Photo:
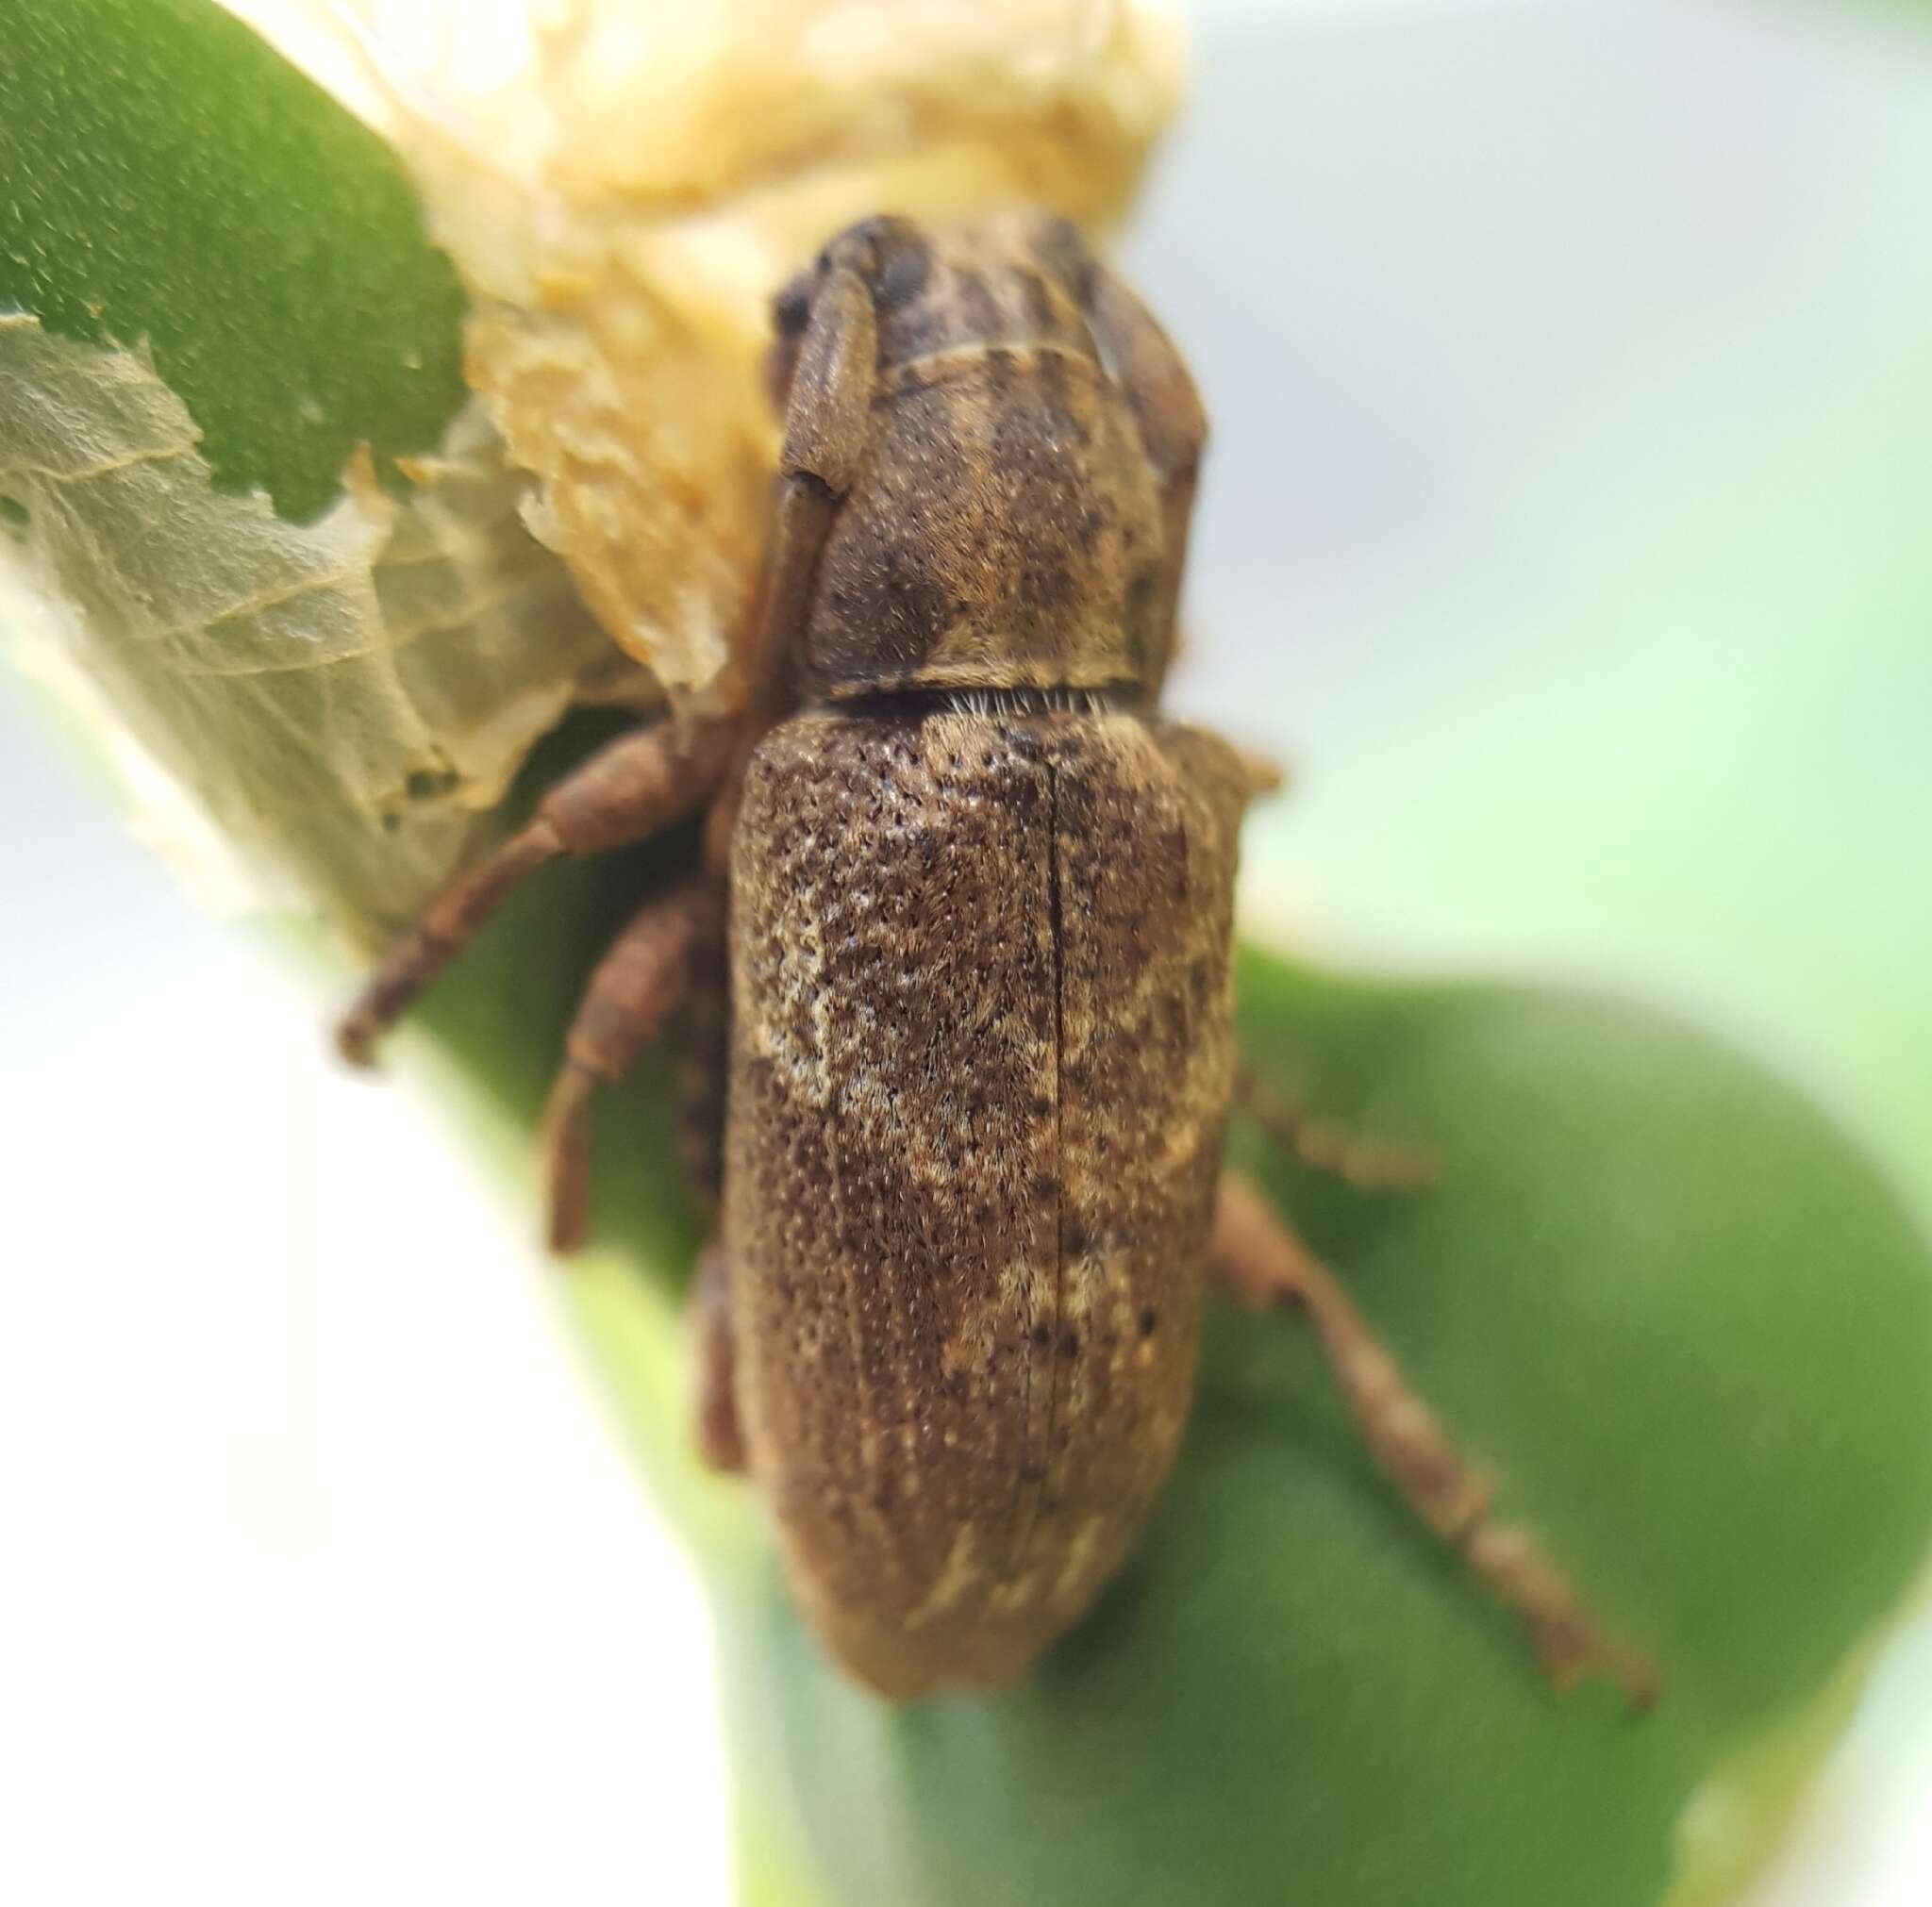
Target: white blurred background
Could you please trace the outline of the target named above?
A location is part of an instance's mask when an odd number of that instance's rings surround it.
[[[1932,705],[1932,20],[1912,7],[1312,5],[1202,5],[1200,91],[1129,249],[1129,266],[1195,359],[1218,425],[1190,598],[1196,644],[1175,700],[1296,759],[1304,788],[1252,841],[1254,910],[1322,950],[1585,973],[1686,1004],[1771,1053],[1827,1099],[1932,1208],[1927,720]],[[183,1888],[208,1902],[630,1900],[641,1847],[676,1907],[727,1900],[724,1816],[702,1609],[579,1374],[519,1220],[403,1094],[340,1076],[325,1057],[321,1006],[242,934],[194,914],[8,676],[0,684],[0,1051],[15,1080],[0,1107],[8,1255],[0,1308],[0,1899],[97,1903]],[[1760,1907],[1906,1907],[1932,1898],[1932,1628],[1903,1639]]]

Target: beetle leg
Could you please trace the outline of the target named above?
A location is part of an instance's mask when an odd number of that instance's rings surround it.
[[[1243,1067],[1237,1071],[1233,1105],[1312,1170],[1332,1174],[1357,1190],[1416,1192],[1435,1185],[1441,1174],[1441,1159],[1429,1150],[1395,1144],[1352,1131],[1341,1123],[1317,1116],[1251,1069]]]
[[[728,1473],[742,1472],[747,1467],[734,1388],[734,1354],[729,1318],[729,1273],[722,1247],[714,1241],[700,1256],[687,1308],[697,1363],[693,1437],[701,1459],[713,1469]]]
[[[1379,1341],[1339,1283],[1282,1219],[1264,1192],[1246,1176],[1230,1170],[1222,1178],[1210,1251],[1213,1267],[1234,1298],[1252,1309],[1296,1305],[1307,1312],[1372,1454],[1428,1526],[1457,1550],[1492,1595],[1524,1622],[1545,1673],[1561,1689],[1592,1673],[1607,1676],[1641,1711],[1654,1705],[1661,1686],[1654,1664],[1597,1629],[1572,1586],[1528,1532],[1491,1519],[1490,1484],[1464,1463],[1441,1425],[1411,1388],[1393,1354]]]
[[[580,1247],[587,1232],[591,1157],[591,1111],[597,1088],[621,1081],[689,990],[694,949],[704,935],[714,903],[706,886],[691,880],[652,898],[637,910],[602,957],[587,985],[567,1037],[565,1060],[555,1080],[543,1115],[541,1142],[548,1196],[550,1246],[560,1254]]]
[[[1288,788],[1292,777],[1290,769],[1274,756],[1242,747],[1236,750],[1246,783],[1250,800],[1280,794]]]
[[[714,793],[732,758],[733,730],[718,723],[700,724],[682,734],[667,721],[619,737],[548,791],[529,823],[436,895],[378,967],[337,1029],[337,1044],[345,1057],[358,1064],[370,1064],[375,1043],[475,937],[504,900],[532,873],[555,858],[594,854],[641,840],[696,810]]]
[[[753,673],[745,710],[721,795],[707,819],[704,849],[707,867],[721,873],[729,867],[731,837],[742,790],[744,768],[757,745],[783,713],[792,688],[788,662],[791,642],[804,621],[816,567],[838,506],[838,496],[808,473],[783,473],[750,667]]]
[[[841,261],[820,287],[791,373],[771,540],[747,665],[746,715],[724,795],[707,821],[706,864],[717,871],[726,867],[745,764],[753,749],[784,712],[793,689],[791,652],[807,617],[819,559],[838,509],[860,472],[873,430],[871,407],[876,373],[876,328],[872,291],[850,261]]]
[[[705,1214],[715,1219],[723,1188],[729,1027],[729,973],[723,903],[707,909],[692,952],[688,990],[676,1028],[677,1059],[675,1087],[678,1126],[678,1148],[689,1189]]]
[[[679,1025],[680,1048],[676,1085],[680,1148],[691,1189],[715,1219],[722,1190],[729,1023],[729,983],[724,906],[714,904],[702,915],[690,963],[691,980]],[[693,1440],[702,1462],[721,1472],[742,1472],[747,1466],[735,1398],[733,1344],[730,1328],[728,1263],[715,1236],[700,1255],[686,1307],[696,1368]]]

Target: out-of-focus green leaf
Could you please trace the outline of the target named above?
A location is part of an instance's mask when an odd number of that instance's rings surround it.
[[[1650,1907],[1713,1859],[1685,1812],[1708,1783],[1726,1783],[1726,1839],[1775,1843],[1798,1765],[1828,1746],[1844,1704],[1846,1664],[1903,1598],[1932,1541],[1932,1263],[1890,1187],[1822,1116],[1733,1051],[1653,1013],[1560,992],[1348,983],[1249,955],[1242,972],[1247,1049],[1282,1083],[1369,1130],[1441,1148],[1441,1186],[1419,1197],[1357,1194],[1307,1174],[1241,1130],[1236,1154],[1263,1172],[1475,1456],[1614,1623],[1663,1661],[1671,1687],[1657,1715],[1635,1720],[1606,1688],[1559,1699],[1540,1681],[1524,1642],[1375,1474],[1299,1323],[1214,1308],[1198,1411],[1182,1463],[1142,1549],[1093,1617],[1017,1692],[892,1710],[842,1683],[804,1630],[760,1539],[751,1493],[694,1476],[682,1453],[684,1398],[664,1348],[697,1229],[664,1167],[671,1127],[660,1079],[608,1109],[602,1249],[570,1287],[585,1332],[667,1496],[712,1563],[741,1781],[825,1896],[848,1907],[999,1907],[1074,1899],[1120,1907],[1429,1901],[1431,1907]],[[646,863],[524,901],[475,970],[453,976],[431,1007],[441,1039],[489,1084],[509,1142],[533,1119],[571,987]]]
[[[85,704],[139,794],[144,825],[219,893],[323,906],[350,933],[378,934],[412,910],[474,840],[526,752],[594,678],[608,688],[622,662],[551,553],[525,526],[531,481],[512,469],[458,375],[462,302],[448,260],[425,240],[413,198],[386,146],[209,0],[81,0],[52,8],[0,1],[0,612],[25,660]],[[412,482],[385,492],[359,459],[366,443],[384,460],[408,450]]]
[[[366,441],[383,467],[397,454],[432,449],[465,398],[458,359],[462,296],[450,262],[426,241],[416,202],[386,145],[210,0],[0,0],[0,307],[28,311],[58,336],[133,348],[146,339],[158,374],[186,405],[221,489],[268,490],[281,515],[306,521],[332,502],[349,456]]]

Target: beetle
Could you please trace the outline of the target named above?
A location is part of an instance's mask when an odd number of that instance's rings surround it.
[[[1232,957],[1237,831],[1260,775],[1221,738],[1160,714],[1206,422],[1183,358],[1141,304],[1062,220],[1024,213],[958,227],[878,216],[841,233],[775,298],[768,378],[784,427],[761,606],[737,712],[626,734],[549,791],[528,823],[434,900],[372,978],[340,1029],[342,1051],[359,1060],[514,887],[554,857],[601,853],[705,813],[695,867],[640,904],[590,979],[544,1117],[552,1245],[568,1252],[585,1233],[591,1104],[679,1010],[724,1034],[699,1113],[722,1220],[694,1288],[700,1449],[763,1489],[796,1599],[833,1657],[892,1699],[1011,1683],[1088,1609],[1131,1547],[1175,1458],[1191,1410],[1203,1293],[1211,1280],[1245,1304],[1305,1310],[1375,1457],[1422,1515],[1523,1622],[1557,1682],[1600,1672],[1644,1704],[1657,1690],[1650,1664],[1601,1631],[1529,1534],[1491,1519],[1488,1493],[1342,1290],[1253,1183],[1223,1168],[1223,1136],[1237,1088]]]

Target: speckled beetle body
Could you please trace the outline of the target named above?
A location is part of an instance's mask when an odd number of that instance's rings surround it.
[[[732,863],[732,1027],[724,1234],[740,1408],[750,1468],[768,1492],[800,1595],[840,1654],[874,1685],[896,1695],[1008,1680],[1085,1608],[1122,1558],[1173,1461],[1190,1411],[1203,1270],[1233,1071],[1231,933],[1234,833],[1246,788],[1227,751],[1210,738],[1102,707],[1088,711],[807,715],[774,731],[752,759]]]
[[[767,1491],[800,1597],[837,1652],[873,1684],[897,1696],[1009,1680],[1084,1609],[1118,1564],[1174,1460],[1191,1403],[1202,1276],[1232,1078],[1232,880],[1244,776],[1226,746],[1152,713],[1170,648],[1185,497],[1170,536],[1165,505],[1192,483],[1201,420],[1178,357],[1061,227],[1036,223],[933,236],[884,220],[841,240],[779,307],[798,342],[780,377],[792,412],[786,477],[840,494],[791,655],[797,714],[767,736],[750,760],[731,854],[732,1004],[724,1232],[738,1402],[749,1468]],[[848,467],[816,452],[849,432],[865,449]]]
[[[591,981],[552,1099],[546,1135],[556,1245],[582,1235],[590,1103],[681,1004],[722,1036],[724,1093],[700,1095],[723,1222],[695,1291],[700,1448],[761,1486],[801,1604],[826,1647],[861,1681],[895,1699],[1010,1682],[1089,1607],[1128,1550],[1174,1459],[1191,1408],[1201,1302],[1211,1274],[1242,1302],[1306,1309],[1374,1452],[1418,1509],[1525,1623],[1553,1675],[1605,1671],[1647,1699],[1649,1667],[1602,1638],[1527,1534],[1491,1522],[1487,1496],[1341,1289],[1246,1182],[1222,1170],[1223,1132],[1234,1098],[1233,893],[1238,827],[1255,778],[1226,743],[1159,715],[1205,423],[1185,364],[1148,314],[1062,222],[1024,215],[961,229],[875,218],[841,235],[777,298],[770,380],[786,425],[759,630],[732,721],[625,738],[550,793],[532,822],[431,904],[341,1028],[358,1058],[521,879],[556,854],[598,852],[706,807],[704,868],[641,904]]]

